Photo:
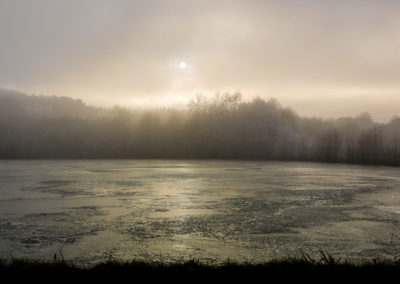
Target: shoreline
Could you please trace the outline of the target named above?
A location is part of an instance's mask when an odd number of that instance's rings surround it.
[[[189,277],[193,281],[211,279],[222,279],[226,280],[251,279],[296,279],[300,278],[315,279],[326,282],[335,279],[365,279],[391,277],[400,275],[400,260],[379,260],[367,261],[359,263],[337,260],[321,251],[321,259],[313,259],[306,255],[300,258],[289,258],[272,260],[267,262],[256,264],[234,262],[228,261],[220,265],[213,265],[199,262],[193,259],[185,262],[166,263],[162,262],[138,261],[131,261],[121,262],[110,257],[108,261],[99,263],[93,266],[81,267],[55,256],[53,261],[41,261],[25,259],[14,259],[10,261],[0,260],[0,279],[27,280],[32,280],[66,282],[77,279],[90,281],[97,280],[139,280],[139,277],[144,277],[149,280],[164,280],[170,278],[177,279]]]

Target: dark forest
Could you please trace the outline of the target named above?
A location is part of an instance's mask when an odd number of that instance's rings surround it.
[[[400,117],[394,116],[389,123],[374,122],[370,114],[365,112],[353,117],[343,117],[332,119],[325,119],[314,117],[301,117],[289,108],[284,107],[275,99],[266,100],[258,98],[248,101],[242,101],[240,93],[231,93],[217,94],[210,99],[197,94],[189,103],[186,110],[161,108],[157,109],[132,109],[116,106],[111,109],[104,109],[87,106],[82,101],[64,97],[31,96],[9,90],[0,90],[0,159],[84,159],[139,158],[180,159],[247,159],[328,162],[400,166]]]

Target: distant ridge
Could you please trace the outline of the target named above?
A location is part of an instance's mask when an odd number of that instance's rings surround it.
[[[10,90],[0,88],[0,116],[18,116],[41,117],[56,117],[65,116],[87,118],[98,115],[104,111],[101,109],[85,105],[80,99],[74,99],[64,96],[60,97],[56,96],[30,95],[21,92]]]

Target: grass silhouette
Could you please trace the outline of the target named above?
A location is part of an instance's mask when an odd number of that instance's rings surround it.
[[[98,281],[123,281],[144,283],[140,279],[163,281],[170,280],[176,281],[181,280],[193,282],[213,280],[234,281],[240,280],[244,281],[253,280],[260,282],[269,282],[273,280],[292,280],[297,281],[301,279],[310,282],[335,282],[345,280],[369,281],[373,280],[380,281],[391,278],[397,279],[400,275],[400,260],[375,260],[358,263],[337,259],[320,250],[321,258],[313,258],[305,253],[298,257],[271,260],[263,263],[254,264],[229,261],[216,265],[202,263],[193,259],[184,262],[166,263],[162,261],[121,261],[110,256],[109,260],[89,267],[81,267],[65,260],[60,252],[56,253],[53,261],[42,261],[18,258],[0,261],[0,279],[11,281],[35,281],[50,283],[71,283],[71,281],[87,281],[91,283]]]

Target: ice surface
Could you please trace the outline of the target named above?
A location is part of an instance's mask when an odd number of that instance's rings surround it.
[[[82,263],[90,263],[108,259],[111,254],[114,258],[125,259],[134,258],[169,261],[193,258],[211,262],[219,262],[228,259],[257,262],[276,257],[294,256],[304,252],[317,255],[321,249],[335,256],[353,260],[382,257],[398,257],[400,245],[400,172],[399,168],[327,164],[286,162],[218,161],[103,160],[53,161],[0,161],[0,257],[28,257],[40,259],[49,259],[61,248],[65,258]]]

